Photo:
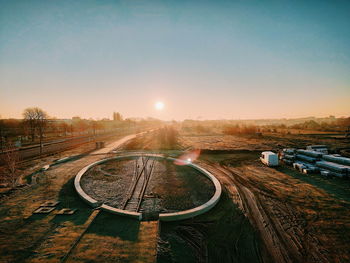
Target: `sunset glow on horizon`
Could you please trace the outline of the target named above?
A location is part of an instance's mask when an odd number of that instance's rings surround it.
[[[135,3],[131,1],[26,1],[0,1],[0,117],[5,118],[21,118],[24,108],[37,106],[47,111],[50,116],[60,118],[79,116],[83,118],[111,118],[113,111],[121,112],[126,117],[153,117],[165,120],[201,119],[246,119],[339,116],[350,116],[350,19],[350,3],[290,1],[285,3],[252,1],[203,1],[142,1]],[[164,98],[166,106],[163,101],[154,102],[158,98]]]

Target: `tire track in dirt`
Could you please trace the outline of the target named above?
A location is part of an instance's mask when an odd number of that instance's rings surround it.
[[[267,217],[273,222],[277,232],[290,254],[295,255],[293,262],[331,262],[338,261],[328,255],[329,253],[316,237],[320,237],[314,227],[313,220],[305,216],[305,209],[311,201],[312,205],[318,207],[320,199],[324,197],[325,193],[319,189],[307,184],[301,182],[282,173],[261,165],[259,162],[255,164],[239,167],[225,167],[225,169],[230,170],[233,176],[248,186],[252,192],[254,192],[262,211],[265,211]],[[316,213],[316,219],[318,216],[318,211],[322,211],[322,207],[312,211]],[[300,201],[305,198],[309,199],[305,205],[302,201],[300,208]],[[299,204],[295,208],[295,200]],[[293,194],[293,200],[290,199]],[[306,191],[308,194],[302,193]]]
[[[258,228],[261,237],[269,253],[273,258],[275,262],[292,262],[291,258],[289,257],[284,244],[280,242],[276,234],[276,230],[274,229],[272,224],[264,211],[261,211],[258,201],[255,197],[253,193],[238,180],[232,176],[231,172],[217,165],[214,166],[200,163],[203,166],[215,175],[225,186],[228,191],[232,194],[238,196],[241,201],[237,203],[243,210],[243,211],[250,221],[252,225],[256,226]],[[230,192],[235,188],[237,192]]]
[[[319,242],[306,231],[303,231],[298,220],[303,220],[285,203],[283,203],[270,193],[262,191],[258,183],[254,184],[244,178],[238,173],[227,168],[214,163],[210,164],[204,163],[200,164],[213,173],[217,177],[230,193],[234,201],[244,212],[251,222],[259,231],[262,239],[268,251],[276,262],[329,262],[323,253],[319,250],[317,246]],[[305,242],[309,248],[304,248]],[[269,202],[268,206],[264,202]],[[269,209],[273,206],[273,210]]]

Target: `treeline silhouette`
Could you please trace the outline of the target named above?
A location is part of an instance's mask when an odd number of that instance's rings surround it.
[[[135,128],[141,130],[147,127],[154,127],[160,125],[161,121],[152,118],[142,119],[134,119],[128,118],[124,119],[120,113],[116,112],[113,113],[113,120],[105,118],[100,120],[88,119],[81,118],[77,116],[70,119],[58,119],[49,115],[43,110],[36,107],[28,108],[23,111],[23,119],[0,119],[0,148],[2,149],[4,145],[10,142],[16,142],[20,141],[22,145],[31,144],[37,142],[60,138],[84,135],[96,135],[121,129]]]
[[[327,122],[317,122],[313,120],[303,122],[303,123],[293,125],[288,128],[297,129],[309,130],[326,131],[346,131],[350,126],[350,117],[348,118],[340,118],[333,120],[335,121]]]
[[[233,125],[231,126],[225,126],[223,129],[223,133],[229,135],[249,135],[256,134],[259,130],[259,128],[257,126],[253,125]]]

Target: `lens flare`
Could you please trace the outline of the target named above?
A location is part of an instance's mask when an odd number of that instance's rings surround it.
[[[195,149],[197,150],[193,150],[186,152],[179,157],[174,161],[174,164],[179,165],[186,165],[191,163],[197,159],[199,159],[198,158],[200,154],[200,149]]]

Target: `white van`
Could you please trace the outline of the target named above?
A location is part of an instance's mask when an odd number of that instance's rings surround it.
[[[278,166],[279,164],[278,156],[277,154],[270,151],[264,151],[266,152],[262,152],[260,159],[262,163],[268,166]]]

